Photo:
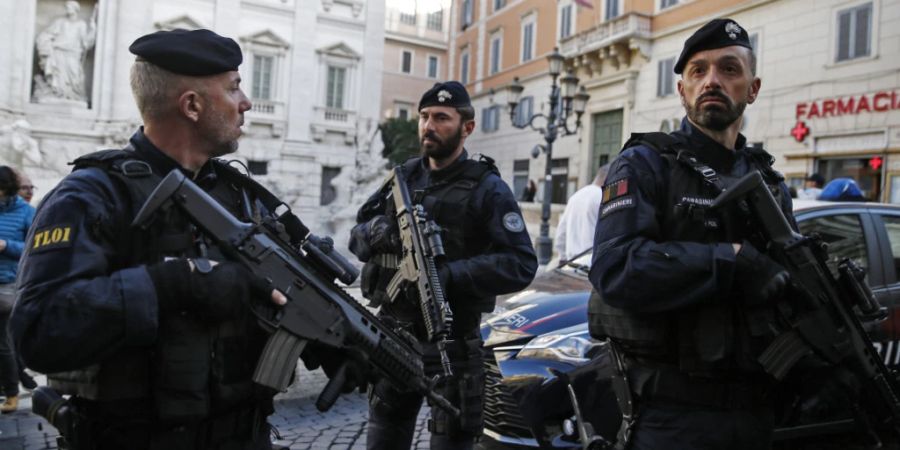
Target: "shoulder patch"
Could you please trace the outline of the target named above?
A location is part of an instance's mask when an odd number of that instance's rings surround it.
[[[524,221],[522,217],[519,213],[515,212],[509,212],[504,215],[502,220],[504,228],[511,232],[519,233],[525,230],[525,225]]]
[[[635,207],[634,199],[632,195],[623,195],[608,202],[604,201],[602,204],[600,211],[600,217],[603,218],[614,212]]]
[[[74,227],[68,224],[62,224],[43,228],[35,231],[30,245],[30,249],[31,253],[36,253],[54,249],[71,247],[75,238],[74,231]]]
[[[603,194],[602,199],[602,203],[604,204],[617,198],[627,195],[629,192],[629,178],[623,178],[607,184],[602,187]]]

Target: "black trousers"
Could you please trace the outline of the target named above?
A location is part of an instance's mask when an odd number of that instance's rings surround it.
[[[15,355],[11,337],[8,332],[8,324],[10,316],[10,310],[4,313],[0,313],[0,389],[2,389],[2,394],[7,397],[18,395],[19,375],[19,370],[18,361]]]
[[[750,409],[713,409],[661,402],[646,402],[640,406],[640,413],[628,449],[633,450],[767,450],[771,449],[774,424],[774,414],[769,406]]]

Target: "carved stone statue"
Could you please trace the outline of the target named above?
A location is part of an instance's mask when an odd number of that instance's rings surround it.
[[[356,215],[358,210],[368,197],[379,188],[388,175],[387,165],[388,161],[381,155],[383,145],[379,128],[375,127],[357,153],[357,160],[354,166],[345,167],[330,183],[335,187],[337,195],[330,208],[328,229],[335,238],[336,246],[343,251],[349,236],[350,230],[356,223]]]
[[[34,98],[39,102],[55,99],[69,100],[83,102],[87,101],[84,64],[86,54],[95,44],[96,32],[97,8],[95,7],[93,16],[88,23],[78,18],[80,6],[76,1],[65,1],[66,15],[56,19],[36,37],[36,46],[39,66],[41,73],[35,75],[35,85]]]
[[[0,127],[0,153],[5,161],[13,161],[18,167],[29,166],[41,166],[44,162],[44,158],[37,141],[31,135],[31,126],[26,120],[20,119],[9,125]]]

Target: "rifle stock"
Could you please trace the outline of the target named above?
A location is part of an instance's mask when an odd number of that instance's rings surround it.
[[[839,279],[833,276],[826,263],[827,252],[824,244],[817,236],[803,236],[792,229],[781,209],[758,172],[753,172],[745,176],[717,198],[711,208],[720,208],[734,201],[746,201],[752,222],[763,234],[769,245],[768,254],[790,273],[793,296],[788,301],[789,308],[777,308],[781,315],[783,331],[763,353],[759,359],[765,370],[777,379],[782,379],[805,357],[813,354],[832,366],[850,370],[862,388],[858,410],[865,416],[857,417],[857,424],[871,424],[900,434],[900,392],[895,375],[887,368],[872,344],[858,316],[877,319],[882,311],[862,277],[861,270],[850,260],[842,261]]]
[[[254,306],[254,312],[262,325],[271,335],[257,364],[253,381],[279,391],[287,387],[301,353],[307,342],[312,341],[340,350],[357,359],[399,388],[413,390],[424,395],[438,406],[455,415],[460,411],[447,400],[433,391],[433,383],[424,373],[421,356],[408,340],[383,323],[333,281],[338,277],[351,280],[357,276],[344,264],[346,260],[330,248],[325,251],[316,244],[320,239],[310,234],[296,249],[274,219],[269,217],[259,224],[242,222],[176,169],[162,180],[136,216],[133,225],[144,226],[152,219],[156,210],[170,201],[182,209],[193,224],[222,248],[230,258],[242,264],[254,274],[266,280],[288,298],[287,304],[280,308],[270,304]],[[342,364],[320,395],[316,406],[325,411],[332,405],[343,387],[346,370]]]

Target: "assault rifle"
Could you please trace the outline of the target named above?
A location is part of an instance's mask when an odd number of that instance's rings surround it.
[[[254,305],[254,312],[263,328],[271,333],[252,378],[256,383],[281,391],[288,385],[301,353],[309,340],[341,351],[365,364],[397,387],[414,390],[452,414],[459,416],[459,410],[445,398],[434,392],[432,380],[424,374],[421,354],[412,346],[410,337],[396,332],[382,322],[334,282],[336,277],[351,281],[356,277],[356,270],[336,251],[320,244],[322,240],[311,234],[305,237],[301,245],[293,246],[279,218],[290,213],[289,209],[276,218],[275,212],[258,223],[248,223],[239,220],[204,191],[177,170],[173,170],[159,184],[134,219],[133,225],[146,226],[160,208],[173,204],[182,209],[192,223],[217,244],[232,259],[242,264],[255,275],[263,278],[287,297],[287,304],[279,308],[272,305]],[[329,410],[344,387],[348,361],[343,361],[320,394],[315,406],[321,411]]]
[[[754,226],[761,231],[768,244],[768,254],[788,271],[791,277],[791,298],[775,306],[781,319],[780,333],[758,359],[768,374],[781,381],[803,357],[814,355],[832,367],[849,372],[855,379],[861,390],[858,396],[853,396],[854,421],[878,447],[881,443],[875,429],[900,433],[900,390],[895,376],[885,365],[866,333],[860,319],[870,320],[884,318],[884,312],[863,279],[865,272],[849,259],[840,262],[838,278],[834,277],[826,264],[827,252],[825,243],[816,235],[804,236],[794,232],[759,173],[753,171],[717,197],[711,208],[720,208],[734,202],[745,201]]]
[[[446,350],[453,318],[440,281],[435,260],[445,255],[440,234],[441,228],[432,220],[428,220],[423,206],[412,202],[401,167],[395,167],[381,188],[381,192],[389,195],[393,198],[396,221],[399,229],[403,253],[398,262],[398,269],[387,286],[387,296],[394,302],[405,287],[414,284],[417,289],[418,302],[429,342],[436,343],[445,377],[452,376],[452,371]]]

